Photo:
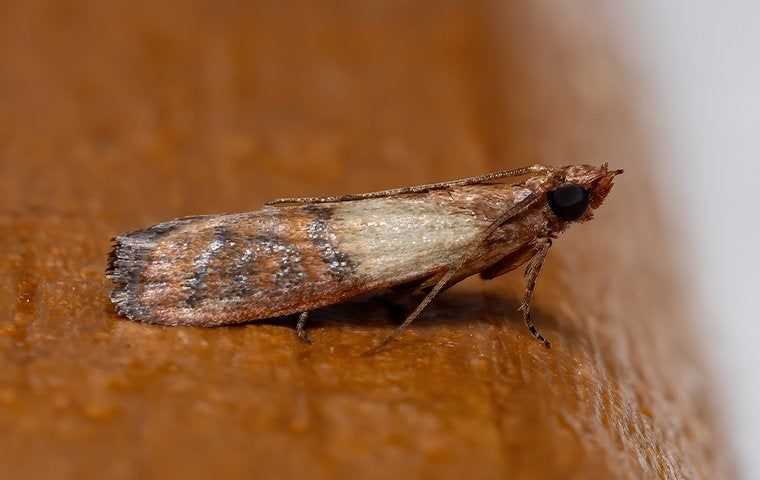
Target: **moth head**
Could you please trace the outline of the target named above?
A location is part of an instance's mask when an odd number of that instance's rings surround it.
[[[606,162],[599,167],[584,165],[575,165],[562,168],[563,178],[556,186],[547,192],[547,197],[550,208],[557,217],[564,221],[589,221],[593,216],[593,210],[601,206],[612,187],[615,176],[622,174],[624,170],[609,170]]]

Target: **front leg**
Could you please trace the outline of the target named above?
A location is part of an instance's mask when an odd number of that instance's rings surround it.
[[[545,259],[552,244],[551,238],[545,238],[537,241],[536,245],[536,252],[527,265],[525,273],[526,288],[523,301],[519,309],[523,314],[523,319],[526,326],[534,338],[542,342],[546,348],[550,348],[551,344],[537,329],[534,324],[531,317],[531,307],[535,286],[543,265]]]

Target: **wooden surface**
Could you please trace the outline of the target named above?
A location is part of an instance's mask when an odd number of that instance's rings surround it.
[[[4,1],[0,7],[0,468],[7,479],[238,478],[731,478],[730,455],[714,424],[709,379],[701,365],[684,300],[669,254],[678,245],[660,215],[652,179],[659,159],[637,112],[642,97],[635,68],[615,32],[609,2],[389,1],[323,2],[156,2],[119,0],[106,2]],[[356,356],[392,329],[395,316],[378,300],[318,311],[312,324],[313,346],[297,343],[291,327],[293,319],[219,329],[152,327],[117,318],[110,307],[103,270],[111,235],[181,215],[252,210],[268,198],[286,195],[337,194],[449,179],[538,161],[556,164],[608,162],[626,171],[594,222],[573,228],[553,249],[537,291],[536,321],[555,346],[549,351],[530,338],[515,312],[522,285],[519,272],[487,283],[474,278],[445,293],[396,345],[371,359]]]

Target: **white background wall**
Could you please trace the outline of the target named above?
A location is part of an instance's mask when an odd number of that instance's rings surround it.
[[[620,24],[630,36],[629,44],[642,47],[639,60],[643,67],[644,79],[649,82],[656,96],[657,106],[644,117],[657,128],[667,148],[663,153],[674,161],[661,179],[673,221],[679,222],[686,236],[681,258],[704,307],[700,315],[708,349],[721,390],[719,394],[733,446],[740,454],[740,471],[746,479],[760,479],[760,286],[760,1],[652,0],[630,0]]]

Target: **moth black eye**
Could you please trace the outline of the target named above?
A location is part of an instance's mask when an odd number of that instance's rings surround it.
[[[588,207],[589,201],[589,194],[587,190],[575,184],[568,183],[562,185],[548,193],[548,198],[549,204],[554,213],[560,218],[567,221],[575,220],[581,217],[585,212]]]

